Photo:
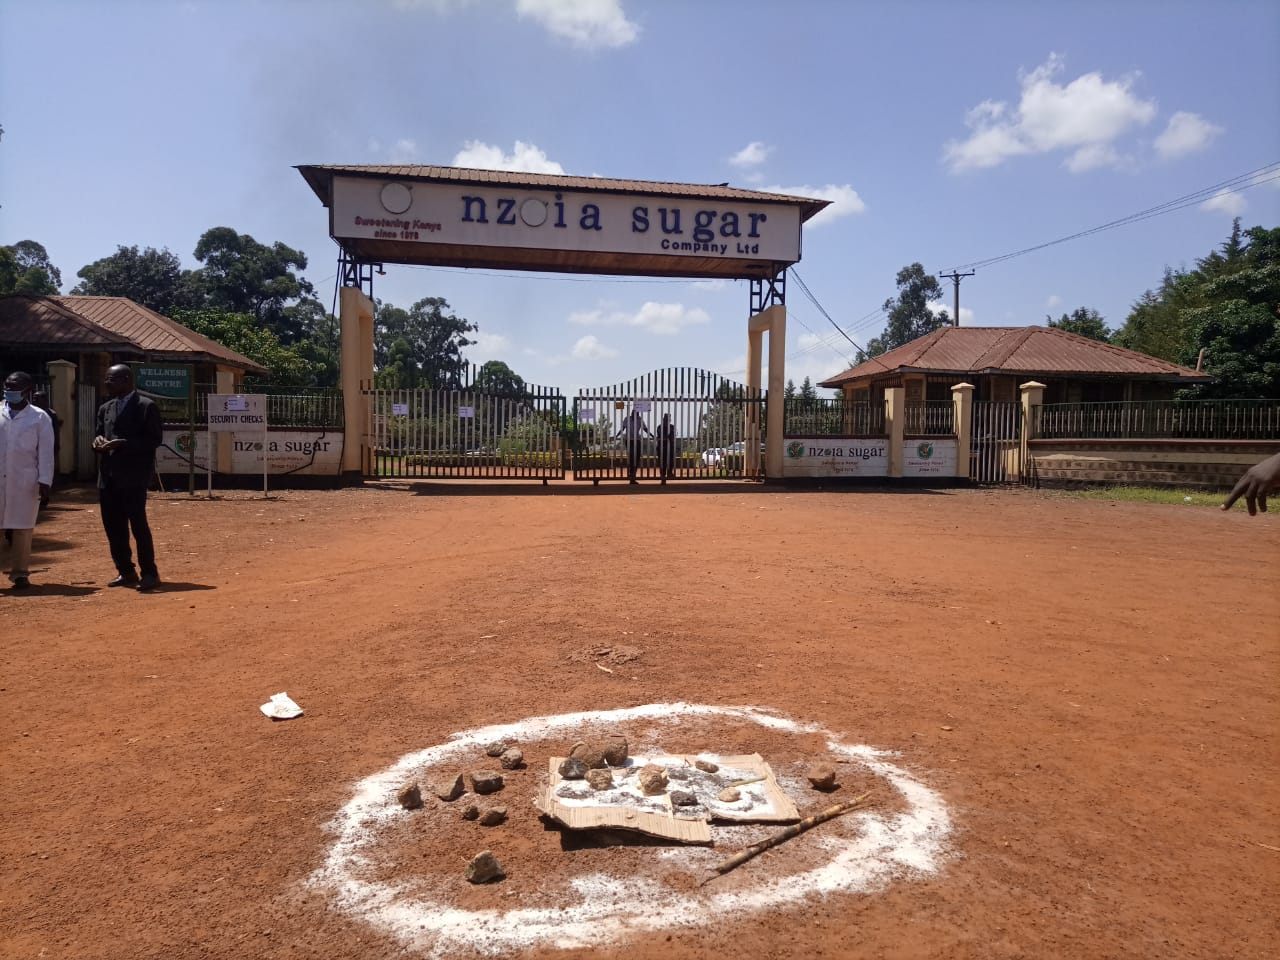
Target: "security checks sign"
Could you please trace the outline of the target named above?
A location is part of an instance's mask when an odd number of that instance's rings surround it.
[[[416,181],[411,183],[339,176],[333,179],[332,232],[334,237],[480,247],[510,247],[571,252],[608,253],[794,263],[800,259],[801,213],[796,205],[729,199],[712,200],[669,195],[577,192],[515,185],[497,186]]]
[[[223,432],[266,433],[267,427],[267,396],[255,394],[210,394],[208,398],[208,429],[212,432]]]

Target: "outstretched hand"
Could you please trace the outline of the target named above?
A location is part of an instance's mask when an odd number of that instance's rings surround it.
[[[1228,510],[1239,497],[1244,497],[1249,515],[1255,515],[1259,509],[1265,513],[1267,509],[1267,496],[1280,490],[1280,454],[1277,454],[1251,467],[1240,477],[1222,506],[1222,510]]]

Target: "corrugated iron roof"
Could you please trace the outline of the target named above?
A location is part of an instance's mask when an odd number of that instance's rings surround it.
[[[417,165],[298,165],[298,169],[326,207],[331,206],[330,183],[333,174],[390,179],[535,187],[605,193],[623,193],[678,196],[710,200],[738,200],[762,203],[780,203],[800,207],[802,223],[829,205],[832,201],[715,185],[691,184],[488,170],[484,169]]]
[[[819,386],[832,387],[890,372],[919,372],[945,374],[1007,374],[1114,375],[1199,383],[1212,380],[1208,375],[1143,354],[1055,328],[1030,326],[1009,328],[971,327],[944,327],[822,382]]]
[[[0,298],[0,346],[12,348],[41,349],[100,350],[105,352],[143,354],[142,349],[125,335],[107,329],[63,306],[57,298],[17,294]]]
[[[59,296],[48,299],[102,327],[128,338],[148,354],[175,359],[202,359],[238,367],[248,372],[265,374],[267,369],[235,351],[127,298],[95,296]]]

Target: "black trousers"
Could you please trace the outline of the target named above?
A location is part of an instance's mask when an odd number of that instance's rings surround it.
[[[135,575],[129,536],[130,527],[137,546],[138,562],[142,575],[159,576],[156,567],[153,540],[146,516],[146,487],[123,489],[103,489],[99,491],[102,522],[108,541],[112,558],[118,572],[126,577]]]

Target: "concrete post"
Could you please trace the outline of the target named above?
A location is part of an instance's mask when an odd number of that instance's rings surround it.
[[[886,430],[888,434],[888,478],[901,478],[904,474],[905,397],[904,387],[892,387],[885,390],[885,410]]]
[[[373,353],[374,303],[359,288],[343,287],[340,291],[340,380],[343,393],[345,427],[342,461],[342,475],[349,482],[358,482],[372,470],[373,453],[367,442],[369,426],[368,406],[363,391],[372,385],[374,369]]]
[[[76,364],[63,360],[55,360],[47,363],[46,367],[50,380],[49,403],[52,409],[58,412],[61,420],[58,439],[58,461],[55,465],[55,473],[62,475],[74,473],[76,450],[75,430],[78,418],[78,410],[75,396]]]
[[[210,435],[215,445],[214,456],[214,467],[217,473],[226,475],[232,473],[233,435],[227,432],[219,432]],[[236,392],[235,373],[231,369],[219,367],[215,372],[215,392],[219,394],[232,394]]]
[[[1023,480],[1034,475],[1034,467],[1029,456],[1029,441],[1037,436],[1039,424],[1036,408],[1042,405],[1046,385],[1035,381],[1030,381],[1020,385],[1021,399],[1021,433],[1019,456],[1019,479]]]
[[[749,399],[756,400],[761,396],[761,371],[763,352],[763,328],[753,326],[749,321],[746,381]],[[746,447],[744,453],[748,475],[757,475],[760,471],[760,445],[761,427],[759,415],[759,404],[752,402],[747,405],[747,422],[743,437]]]
[[[972,403],[975,386],[966,382],[952,386],[953,404],[954,430],[956,437],[956,455],[957,459],[955,477],[960,478],[969,478],[970,472]]]
[[[756,382],[759,383],[760,350],[751,353],[751,342],[767,331],[769,335],[769,369],[767,385],[769,402],[767,412],[765,474],[768,479],[780,479],[782,475],[784,426],[786,312],[784,305],[776,304],[749,318],[749,358],[755,356]],[[751,362],[747,376],[751,376]]]

